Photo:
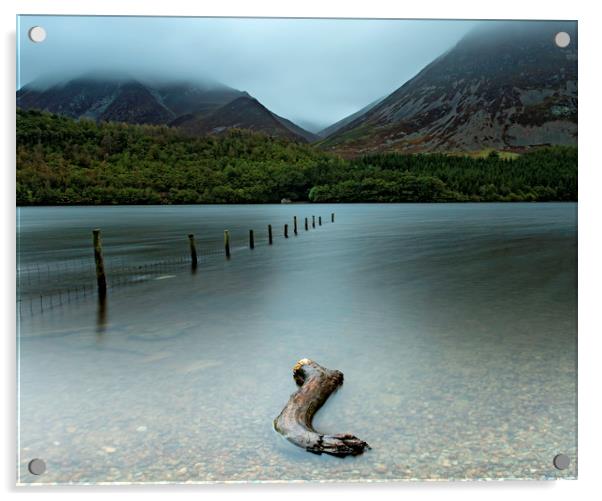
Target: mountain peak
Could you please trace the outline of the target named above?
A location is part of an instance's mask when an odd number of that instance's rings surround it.
[[[282,137],[293,140],[304,142],[315,139],[313,135],[297,126],[291,122],[273,113],[255,98],[247,94],[237,98],[221,107],[208,116],[191,116],[187,120],[183,120],[178,123],[179,127],[193,135],[216,134],[221,134],[233,128],[246,129],[277,137]]]

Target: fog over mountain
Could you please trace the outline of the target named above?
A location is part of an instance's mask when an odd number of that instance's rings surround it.
[[[386,151],[420,152],[435,151],[523,150],[539,146],[577,143],[577,25],[569,21],[487,21],[471,24],[448,21],[374,21],[270,19],[120,18],[50,18],[26,19],[21,22],[21,30],[40,20],[58,40],[52,49],[50,40],[41,45],[22,40],[17,105],[25,109],[41,109],[75,118],[85,117],[100,121],[171,125],[193,135],[222,135],[235,127],[302,142],[316,143],[319,147],[347,156]],[[60,31],[73,24],[97,28],[97,34],[115,29],[115,36],[92,47],[66,42]],[[560,31],[569,32],[572,42],[566,49],[555,46],[554,35]],[[407,38],[411,33],[413,50],[400,50]]]
[[[18,32],[19,41],[18,88],[33,84],[40,87],[93,74],[104,80],[111,75],[125,75],[143,82],[162,80],[172,83],[176,81],[210,86],[215,82],[248,93],[274,113],[316,132],[356,112],[370,103],[389,94],[421,70],[424,66],[454,45],[476,23],[460,21],[293,19],[172,18],[150,17],[20,16]],[[44,26],[48,34],[46,41],[38,45],[28,41],[27,31],[34,25]]]

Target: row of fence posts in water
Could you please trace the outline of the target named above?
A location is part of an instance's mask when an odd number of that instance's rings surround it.
[[[94,252],[97,286],[99,298],[103,301],[106,297],[107,291],[107,283],[101,239],[101,229],[93,229],[93,240]],[[198,259],[195,238],[193,233],[188,235],[192,269],[195,270],[198,266]],[[229,230],[224,230],[224,251],[227,259],[231,257]],[[254,249],[255,245],[254,230],[249,230],[249,248]],[[268,244],[273,245],[273,232],[272,225],[268,224]],[[294,235],[298,235],[298,225],[297,216],[293,217],[293,231]],[[289,238],[289,224],[284,224],[283,232],[285,238]],[[309,219],[305,216],[304,223],[305,232],[309,230]],[[316,216],[311,215],[311,224],[312,228],[316,228]],[[317,222],[318,226],[322,226],[322,217],[318,216]],[[331,213],[331,223],[335,223],[335,213]]]

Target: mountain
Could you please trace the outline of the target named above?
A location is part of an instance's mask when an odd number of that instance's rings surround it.
[[[319,131],[317,134],[319,137],[326,138],[341,129],[369,111],[385,99],[386,98],[382,97],[374,101],[352,114]]]
[[[277,137],[281,137],[302,142],[309,142],[317,138],[313,134],[300,128],[291,122],[273,113],[253,97],[240,97],[218,109],[210,115],[188,115],[173,123],[191,135],[221,134],[233,128],[246,129]]]
[[[24,87],[17,92],[17,107],[24,109],[39,109],[74,118],[84,117],[99,121],[123,122],[133,124],[161,124],[179,127],[191,134],[210,134],[233,128],[243,128],[304,142],[316,141],[317,136],[303,129],[292,122],[273,113],[246,92],[237,90],[222,84],[202,84],[186,82],[163,82],[145,83],[129,77],[105,78],[86,76],[46,87],[38,82]]]
[[[82,77],[67,82],[54,85],[48,88],[40,88],[36,85],[26,86],[17,92],[17,106],[24,109],[40,109],[74,118],[83,117],[101,121],[116,121],[130,123],[162,124],[167,123],[175,118],[175,114],[155,98],[151,90],[142,83],[132,79],[98,79],[90,77]]]
[[[520,23],[500,22],[487,22],[480,24],[454,47],[434,61],[377,105],[345,125],[319,144],[324,148],[348,156],[384,151],[415,152],[467,152],[488,149],[519,151],[542,145],[575,145],[577,140],[577,22],[524,21]],[[567,48],[558,48],[553,41],[558,31],[568,32],[572,41]]]

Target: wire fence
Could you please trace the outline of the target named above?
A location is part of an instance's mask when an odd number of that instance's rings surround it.
[[[50,310],[98,298],[95,260],[91,249],[90,257],[43,263],[29,264],[17,267],[17,312],[20,317],[41,315]],[[176,272],[191,267],[192,259],[190,253],[178,252],[174,256],[134,261],[137,256],[104,256],[104,264],[108,290],[112,290],[149,281],[166,274]],[[298,219],[296,226],[294,221],[272,226],[272,241],[291,239],[307,231],[318,229],[322,226],[334,222],[334,213],[328,219],[318,216]],[[217,257],[226,258],[225,245],[219,245],[215,241],[199,243],[196,249],[200,267],[206,262]],[[251,246],[249,235],[234,234],[230,243],[230,255],[247,249]],[[253,247],[269,245],[269,235],[267,227],[261,231],[253,233]]]

